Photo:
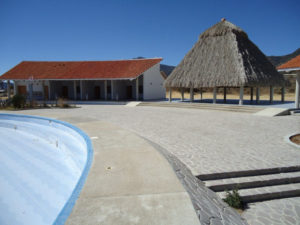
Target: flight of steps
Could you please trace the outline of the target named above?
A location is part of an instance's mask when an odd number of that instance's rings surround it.
[[[142,102],[137,106],[146,106],[163,107],[167,107],[184,108],[199,109],[214,110],[225,111],[236,112],[251,113],[255,113],[264,109],[263,107],[255,107],[247,106],[231,105],[219,104],[199,103],[179,102],[175,102],[171,103],[167,102]]]
[[[204,182],[207,187],[214,191],[223,199],[226,197],[226,191],[230,191],[237,188],[243,202],[247,203],[270,200],[283,198],[294,197],[300,197],[300,166],[292,166],[290,167],[285,167],[265,169],[244,171],[233,172],[227,173],[221,173],[202,175],[197,176],[200,180]]]

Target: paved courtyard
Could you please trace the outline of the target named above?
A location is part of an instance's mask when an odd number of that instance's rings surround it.
[[[83,120],[92,120],[107,121],[134,132],[158,144],[176,156],[185,164],[189,167],[194,175],[222,172],[257,169],[298,165],[300,164],[300,151],[284,141],[285,136],[293,133],[300,132],[300,116],[261,117],[246,113],[238,113],[206,110],[148,107],[129,107],[117,105],[82,105],[75,109],[51,109],[19,111],[18,113],[29,114],[34,114],[44,116],[59,114],[65,112],[68,118],[72,117],[74,121]],[[292,204],[294,212],[300,209],[295,207],[295,205],[300,205],[300,198],[292,198],[294,199],[277,200],[277,210],[281,210],[284,214],[284,208],[280,208],[280,202],[288,207]],[[249,215],[257,213],[261,207],[264,208],[262,204],[269,204],[265,201],[264,203],[250,204]],[[299,212],[293,214],[296,220],[300,221]],[[257,224],[253,223],[249,219],[250,224]]]

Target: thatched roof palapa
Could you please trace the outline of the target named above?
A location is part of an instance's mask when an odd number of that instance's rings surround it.
[[[165,87],[188,88],[215,87],[264,86],[280,86],[284,85],[284,78],[276,69],[267,58],[259,49],[255,44],[248,39],[248,35],[240,28],[229,22],[224,19],[213,26],[200,35],[199,39],[193,47],[165,81]]]

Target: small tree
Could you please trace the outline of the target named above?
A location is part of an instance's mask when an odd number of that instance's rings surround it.
[[[239,209],[243,209],[244,207],[244,205],[240,196],[238,192],[238,189],[234,189],[232,192],[226,191],[226,198],[224,200],[228,205],[234,208]]]
[[[26,104],[26,100],[25,96],[19,94],[15,94],[17,95],[14,95],[11,101],[12,104],[14,108],[24,108],[25,104]]]

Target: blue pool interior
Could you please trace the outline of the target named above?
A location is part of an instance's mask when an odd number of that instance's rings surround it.
[[[19,224],[43,225],[58,224],[64,224],[78,196],[87,175],[91,163],[92,155],[91,144],[89,138],[83,132],[69,124],[51,119],[27,116],[21,116],[4,114],[0,114],[0,139],[1,143],[0,156],[0,224],[4,225]]]

